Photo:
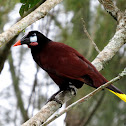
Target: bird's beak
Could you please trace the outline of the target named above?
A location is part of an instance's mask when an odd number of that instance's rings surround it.
[[[13,47],[16,46],[21,45],[21,40],[17,41],[13,46]]]

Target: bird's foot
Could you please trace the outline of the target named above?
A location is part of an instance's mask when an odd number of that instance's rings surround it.
[[[60,101],[56,96],[62,91],[60,90],[54,94],[47,100],[46,104],[51,101],[54,101],[61,105],[62,108],[62,103],[63,105],[62,101]]]
[[[74,95],[75,96],[76,95],[76,90],[78,89],[74,85],[69,85],[70,86],[65,89],[65,90],[60,90],[53,95],[51,96],[51,98],[49,98],[49,100],[46,103],[47,104],[49,101],[54,101],[61,105],[61,108],[64,102],[64,99],[70,99],[68,98],[69,96],[67,97],[66,92],[70,92],[68,93],[69,94],[69,93],[72,94],[72,96]],[[66,96],[65,96],[66,95]],[[71,95],[70,96],[71,96]],[[65,101],[66,101],[66,100]]]

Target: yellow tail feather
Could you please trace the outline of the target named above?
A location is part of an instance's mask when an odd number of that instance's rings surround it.
[[[126,94],[122,94],[115,92],[111,90],[108,90],[117,96],[122,100],[125,102],[126,102]]]

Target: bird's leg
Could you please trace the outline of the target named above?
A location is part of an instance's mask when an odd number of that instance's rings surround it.
[[[53,95],[52,95],[50,99],[49,97],[49,100],[45,103],[48,103],[50,101],[55,101],[61,105],[61,108],[64,100],[65,99],[70,99],[68,98],[70,96],[68,94],[71,94],[72,96],[77,94],[76,93],[77,88],[73,85],[69,85],[69,87],[65,88],[67,89],[61,90],[61,89]],[[68,95],[68,97],[66,96]],[[67,95],[66,94],[67,92]]]

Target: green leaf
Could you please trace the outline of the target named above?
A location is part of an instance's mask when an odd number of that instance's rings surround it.
[[[19,12],[21,16],[22,17],[24,13],[25,7],[25,5],[22,5],[19,11]]]

